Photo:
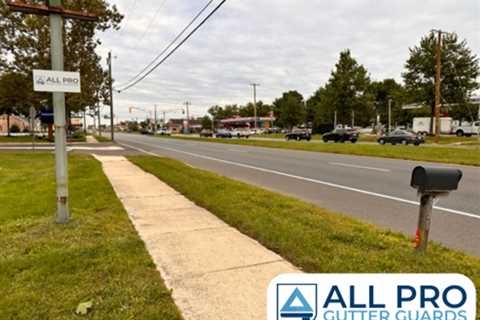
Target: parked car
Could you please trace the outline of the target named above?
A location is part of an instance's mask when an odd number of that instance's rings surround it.
[[[200,137],[213,137],[213,133],[212,130],[206,129],[204,129],[200,131]]]
[[[158,129],[156,133],[158,135],[164,135],[169,136],[171,135],[171,131],[165,128],[160,128],[162,129]]]
[[[307,130],[301,129],[297,129],[285,135],[286,140],[298,140],[296,141],[305,140],[310,141],[311,139],[311,135],[309,131]]]
[[[151,135],[152,133],[151,131],[145,128],[141,128],[140,131],[141,134],[146,135]]]
[[[239,129],[234,129],[231,131],[230,132],[232,136],[232,137],[243,138],[249,138],[250,134],[251,136],[251,132],[249,129],[245,129],[237,128]]]
[[[405,145],[412,144],[417,146],[425,142],[423,135],[418,135],[412,132],[404,130],[396,130],[388,134],[382,136],[377,140],[379,144],[383,145],[387,143],[391,143],[392,145],[401,144]]]
[[[232,134],[229,131],[223,130],[222,131],[218,131],[215,135],[216,138],[232,138]]]
[[[356,143],[358,140],[359,136],[358,132],[352,130],[342,129],[334,129],[334,130],[330,132],[325,134],[322,136],[322,140],[326,143],[330,141],[333,141],[337,143],[339,142],[343,143],[347,141],[351,142],[352,143]]]

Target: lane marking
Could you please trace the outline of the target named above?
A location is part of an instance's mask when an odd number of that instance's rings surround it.
[[[228,149],[228,151],[242,153],[247,153],[250,151],[242,150],[232,149]]]
[[[77,150],[99,151],[120,151],[125,149],[117,146],[99,147],[76,146],[68,146],[66,151]],[[35,146],[33,149],[30,145],[29,147],[25,146],[13,146],[11,147],[0,147],[0,150],[53,150],[56,148],[53,146]]]
[[[363,166],[351,164],[336,162],[330,162],[327,164],[338,166],[349,167],[354,168],[371,170],[375,171],[386,172],[391,172],[391,170],[390,169],[386,169],[374,167]]]
[[[372,196],[417,206],[420,204],[416,201],[413,201],[393,196],[373,192],[337,184],[315,179],[295,175],[270,169],[263,168],[241,163],[216,158],[193,153],[176,149],[143,143],[137,141],[136,143],[152,147],[166,150],[184,154],[203,159],[210,160],[246,168],[287,177],[322,185]],[[480,220],[480,216],[475,214],[453,209],[437,206],[433,206],[434,209],[450,213],[472,218]],[[124,143],[118,143],[120,144],[138,151],[159,157],[159,155]]]

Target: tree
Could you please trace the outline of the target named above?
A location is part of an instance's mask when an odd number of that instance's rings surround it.
[[[201,125],[203,129],[208,129],[212,128],[212,119],[210,117],[206,116],[205,116],[201,118]]]
[[[319,89],[309,100],[307,104],[309,112],[309,118],[313,120],[315,126],[326,123],[333,123],[335,111],[337,115],[337,122],[341,124],[348,124],[352,122],[352,117],[355,116],[355,124],[364,126],[370,124],[374,118],[373,105],[373,95],[369,92],[370,84],[370,80],[366,69],[353,58],[349,50],[341,51],[339,60],[331,74],[330,78],[327,84]]]
[[[378,115],[382,124],[388,124],[388,102],[391,98],[392,114],[392,124],[407,125],[411,123],[415,113],[408,110],[403,110],[402,107],[405,103],[405,91],[402,85],[398,83],[393,79],[385,79],[382,81],[375,81],[371,83],[370,90],[373,96],[375,114]]]
[[[27,82],[27,78],[21,74],[12,72],[8,72],[0,75],[0,114],[7,114],[7,134],[10,135],[10,127],[9,122],[11,114],[28,114],[29,107],[32,106],[32,98],[34,94],[32,90],[32,82]]]
[[[304,124],[306,112],[305,105],[303,97],[299,92],[295,91],[290,91],[283,93],[282,97],[277,99],[273,103],[273,109],[275,116],[276,114],[277,123],[279,126],[291,129],[295,126]]]
[[[265,117],[269,116],[269,115],[272,110],[272,106],[267,104],[265,104],[261,101],[256,102],[257,116],[260,117]],[[239,115],[243,117],[253,117],[254,115],[254,106],[253,102],[249,102],[246,106],[241,106],[239,109]]]
[[[478,57],[468,48],[466,40],[459,41],[457,34],[443,34],[441,57],[441,88],[442,104],[451,104],[452,115],[459,118],[473,118],[473,114],[472,109],[468,102],[473,92],[480,87],[476,79],[480,76],[479,62]],[[435,108],[435,91],[436,51],[437,41],[435,33],[431,33],[421,39],[419,46],[410,49],[410,56],[405,65],[405,71],[402,75],[404,80],[406,89],[411,102],[423,103],[430,108],[430,112],[433,119]],[[430,132],[433,133],[433,125]]]
[[[99,22],[89,22],[69,19],[65,20],[64,37],[65,71],[81,71],[82,94],[66,94],[67,109],[71,111],[83,110],[88,106],[93,106],[98,103],[101,97],[105,98],[106,86],[106,75],[100,64],[101,59],[94,50],[102,43],[96,36],[96,32],[102,32],[112,28],[117,30],[123,17],[118,11],[116,6],[111,6],[107,0],[84,0],[78,1],[64,0],[64,6],[69,9],[92,12],[98,14]],[[0,73],[7,72],[14,72],[24,77],[24,86],[28,86],[32,81],[32,69],[51,69],[50,58],[50,35],[48,17],[35,15],[27,15],[11,12],[3,0],[0,4],[0,58]],[[32,104],[39,106],[41,100],[51,100],[51,95],[44,93],[40,93],[33,96]]]

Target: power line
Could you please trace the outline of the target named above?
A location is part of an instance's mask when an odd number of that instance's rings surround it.
[[[133,82],[134,81],[143,73],[155,63],[160,57],[166,53],[183,34],[190,28],[193,24],[204,12],[211,4],[214,0],[210,0],[197,14],[186,26],[158,55],[146,66],[139,72],[133,77],[129,80],[127,81],[126,85]]]
[[[144,79],[162,64],[192,36],[199,29],[215,14],[215,12],[219,10],[227,0],[222,0],[209,15],[204,18],[200,24],[196,27],[173,49],[161,60],[151,69],[149,71],[134,82],[130,84],[124,88],[120,90],[117,91],[121,92],[124,91],[134,86]]]
[[[155,12],[152,18],[151,18],[149,23],[139,39],[139,42],[141,42],[144,38],[147,32],[156,20],[157,15],[158,15],[161,10],[165,5],[167,1],[168,0],[163,0],[160,5]]]

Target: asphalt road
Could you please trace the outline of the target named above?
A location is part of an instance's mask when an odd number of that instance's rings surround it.
[[[448,197],[439,199],[434,210],[430,238],[447,246],[480,256],[480,168],[467,166],[435,164],[421,162],[389,159],[265,148],[159,138],[138,135],[118,134],[116,140],[125,147],[153,154],[176,158],[196,167],[208,170],[305,200],[325,208],[351,216],[376,225],[404,233],[413,237],[415,233],[418,214],[418,198],[415,190],[410,187],[410,178],[413,168],[418,165],[446,166],[460,168],[464,174],[459,190],[454,192]]]

